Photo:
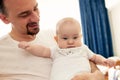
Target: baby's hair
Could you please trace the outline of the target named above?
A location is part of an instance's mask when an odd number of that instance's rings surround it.
[[[79,26],[80,26],[80,23],[75,19],[71,17],[68,17],[64,18],[59,21],[58,22],[56,26],[56,34],[58,34],[58,31],[60,27],[68,23],[75,24]]]

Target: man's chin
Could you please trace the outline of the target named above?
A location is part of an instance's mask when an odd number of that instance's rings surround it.
[[[26,34],[31,35],[36,35],[40,32],[38,31],[36,32],[29,32]]]
[[[35,35],[39,33],[40,29],[38,28],[35,29],[31,31],[27,31],[29,32],[26,34],[31,35]]]

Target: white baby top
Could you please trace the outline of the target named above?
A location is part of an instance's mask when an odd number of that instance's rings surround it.
[[[71,80],[71,79],[75,74],[85,72],[91,72],[91,68],[89,62],[89,58],[90,58],[95,54],[90,50],[89,50],[87,46],[83,45],[81,47],[73,48],[63,49],[55,48],[51,48],[52,55],[51,56],[53,59],[53,63],[51,75],[51,79],[49,80]]]

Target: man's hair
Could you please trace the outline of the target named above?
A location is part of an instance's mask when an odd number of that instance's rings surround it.
[[[0,0],[0,13],[5,14],[6,14],[6,10],[4,4],[4,0]]]

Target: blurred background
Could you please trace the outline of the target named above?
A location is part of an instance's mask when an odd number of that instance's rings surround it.
[[[72,17],[76,19],[81,23],[79,24],[83,24],[81,22],[80,10],[81,12],[80,7],[80,3],[78,3],[82,0],[37,0],[39,4],[40,14],[40,26],[41,30],[50,29],[54,30],[55,28],[56,23],[62,18],[67,17]],[[110,25],[111,30],[112,40],[114,55],[116,56],[120,56],[120,0],[105,0],[105,6],[107,9]],[[8,33],[11,29],[11,25],[9,24],[4,24],[0,19],[0,37]],[[99,6],[98,4],[97,6]]]

